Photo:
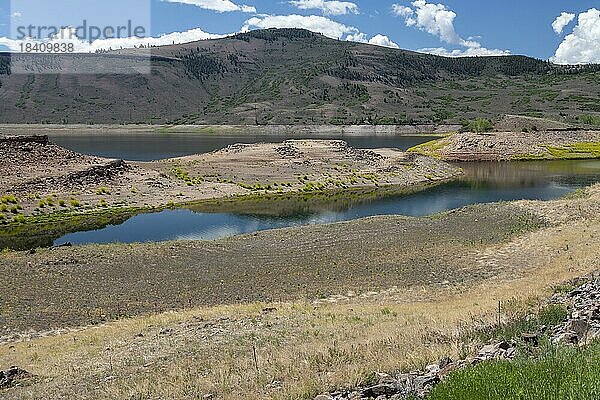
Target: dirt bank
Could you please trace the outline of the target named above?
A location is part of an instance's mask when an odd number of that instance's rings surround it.
[[[469,132],[456,133],[447,137],[417,146],[409,150],[418,154],[429,155],[445,161],[499,161],[534,160],[600,158],[600,131],[588,131],[567,130],[563,131],[506,132],[475,133]]]
[[[319,135],[332,135],[386,136],[424,134],[437,134],[441,135],[458,131],[461,125],[449,124],[385,125],[239,125],[117,125],[104,124],[91,125],[21,124],[0,124],[0,134],[11,135],[54,134],[128,134],[156,132],[161,133],[171,133],[212,134],[225,135],[229,134],[268,135],[292,135],[297,136],[302,134]]]

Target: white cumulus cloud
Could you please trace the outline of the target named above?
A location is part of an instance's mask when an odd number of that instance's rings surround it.
[[[566,26],[572,22],[575,19],[576,15],[572,13],[562,12],[560,16],[558,16],[552,24],[552,28],[557,34],[561,34]]]
[[[247,31],[253,29],[284,28],[300,28],[309,30],[313,32],[320,33],[330,38],[341,39],[348,35],[356,35],[360,33],[357,28],[339,23],[328,18],[321,16],[312,15],[308,16],[296,15],[270,15],[253,17],[246,21],[242,31]]]
[[[423,48],[418,50],[419,52],[441,56],[448,57],[455,57],[496,56],[504,56],[512,54],[508,51],[504,50],[493,49],[489,49],[481,47],[472,47],[464,49],[459,49],[449,50],[440,46],[439,48]]]
[[[256,13],[256,8],[252,6],[242,5],[236,4],[229,0],[162,0],[164,1],[174,3],[179,3],[193,5],[205,9],[220,12],[232,12],[239,11],[249,13]]]
[[[182,32],[175,32],[155,37],[139,38],[141,37],[133,37],[106,39],[99,39],[91,42],[79,39],[76,35],[74,28],[65,28],[56,35],[50,39],[40,40],[30,40],[29,43],[73,43],[75,53],[92,53],[99,50],[103,50],[140,47],[157,46],[186,43],[195,41],[220,38],[227,35],[210,34],[198,28]],[[20,46],[23,41],[10,39],[5,37],[0,37],[0,45],[4,45],[12,51],[19,52]]]
[[[241,31],[246,32],[253,29],[284,28],[295,28],[306,29],[316,33],[319,33],[331,38],[370,44],[394,48],[400,47],[386,36],[379,34],[369,39],[367,35],[359,31],[356,27],[348,26],[332,20],[326,17],[312,15],[308,16],[296,15],[267,15],[254,17],[246,21]]]
[[[394,48],[398,49],[399,47],[396,43],[391,40],[388,36],[378,34],[369,40],[369,44],[371,44],[386,47]]]
[[[358,6],[354,3],[350,2],[342,1],[308,0],[293,0],[289,3],[300,9],[306,10],[311,9],[317,9],[321,10],[324,14],[331,15],[335,15],[358,14],[359,12]]]
[[[415,27],[432,35],[439,37],[441,41],[453,45],[461,46],[466,49],[458,49],[450,50],[443,48],[435,48],[421,49],[421,51],[439,55],[456,57],[463,56],[506,55],[510,54],[508,50],[492,49],[488,49],[482,46],[480,42],[471,37],[467,39],[462,38],[455,30],[454,21],[457,16],[455,12],[449,9],[443,4],[428,3],[426,0],[416,0],[411,3],[412,8],[401,4],[393,4],[392,9],[393,13],[398,16],[404,18],[406,26],[411,27]]]
[[[365,43],[378,46],[393,48],[397,49],[400,47],[396,43],[392,41],[389,37],[384,35],[378,34],[369,39],[367,35],[359,32],[360,33],[349,35],[346,38],[347,41],[352,41],[361,43]]]
[[[589,10],[579,14],[577,24],[571,34],[567,35],[559,46],[551,60],[558,64],[577,64],[600,63],[600,9],[592,8]]]

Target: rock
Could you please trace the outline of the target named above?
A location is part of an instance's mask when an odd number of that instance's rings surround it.
[[[0,389],[5,389],[20,385],[25,381],[32,379],[34,376],[25,370],[15,366],[10,368],[6,371],[0,371]]]
[[[395,385],[389,384],[380,384],[363,389],[362,396],[375,398],[381,396],[391,396],[399,393],[401,389]]]
[[[525,342],[533,346],[537,347],[539,343],[539,338],[537,334],[533,333],[523,333],[522,332],[521,337],[523,340]]]
[[[428,365],[425,369],[425,371],[428,373],[426,374],[434,375],[440,372],[440,366],[436,364],[431,364],[433,365]]]
[[[438,377],[441,379],[445,377],[452,372],[461,367],[461,365],[460,364],[456,364],[452,363],[447,365],[438,373]]]
[[[323,395],[318,395],[318,396],[313,399],[315,400],[333,400],[333,397],[332,397],[328,395],[322,394]]]
[[[583,337],[589,330],[590,329],[590,325],[587,320],[581,319],[576,319],[568,322],[566,326],[566,329],[573,332],[579,336],[579,337]]]
[[[498,343],[496,346],[498,349],[505,350],[505,351],[510,349],[512,347],[509,343],[505,342],[500,342],[502,343]]]
[[[415,378],[414,383],[414,389],[417,395],[421,396],[425,394],[436,384],[440,382],[440,378],[436,375],[432,376],[419,376]]]
[[[441,359],[439,363],[439,367],[440,369],[444,369],[445,368],[453,363],[452,359],[450,357],[446,357],[442,359]]]

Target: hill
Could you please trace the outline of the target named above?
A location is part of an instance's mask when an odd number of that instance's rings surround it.
[[[10,54],[0,55],[0,123],[90,123],[265,124],[383,124],[458,122],[463,118],[496,118],[505,114],[518,114],[594,124],[600,121],[600,65],[582,67],[560,66],[522,56],[459,58],[448,58],[331,39],[308,31],[296,29],[271,29],[240,34],[227,38],[153,48],[152,75],[119,75],[109,74],[87,75],[19,75],[10,73]],[[75,55],[77,62],[109,62],[121,57],[135,57],[137,50],[121,50],[101,54]]]

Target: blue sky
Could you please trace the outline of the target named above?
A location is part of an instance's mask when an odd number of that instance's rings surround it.
[[[203,33],[228,34],[239,31],[246,24],[251,29],[273,26],[321,27],[325,25],[335,27],[330,36],[341,36],[346,39],[387,45],[445,55],[477,55],[510,53],[527,55],[543,59],[554,58],[560,45],[566,60],[600,62],[600,49],[584,56],[578,54],[600,45],[600,37],[585,37],[584,29],[600,32],[600,19],[594,14],[586,14],[586,24],[574,38],[566,39],[577,25],[579,16],[594,8],[600,9],[600,0],[504,0],[498,1],[466,0],[347,0],[341,1],[315,0],[277,1],[265,0],[145,0],[146,5],[152,7],[151,36],[157,36],[199,28]],[[55,7],[56,14],[66,19],[77,8],[79,14],[89,8],[90,0],[54,0],[51,4],[66,2],[71,4],[71,12],[65,7]],[[10,0],[0,0],[0,37],[10,37]],[[563,11],[573,15],[565,19],[570,22],[559,35],[553,30],[552,23]],[[15,4],[26,1],[41,4],[41,0],[14,0]],[[337,6],[338,12],[332,12],[332,6]],[[305,18],[291,18],[294,14]],[[119,18],[126,14],[121,10]],[[109,0],[101,0],[104,5]],[[120,0],[122,4],[130,0]]]

